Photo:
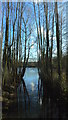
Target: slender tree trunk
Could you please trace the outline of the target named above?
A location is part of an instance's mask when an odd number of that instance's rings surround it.
[[[61,12],[61,59],[62,57],[62,10]]]
[[[66,62],[66,79],[68,85],[68,45],[67,47],[67,51]]]
[[[40,58],[39,54],[40,48],[39,35],[39,28],[37,22],[36,14],[35,3],[33,3],[34,11],[35,19],[37,30],[37,53],[38,65],[38,73],[39,71],[39,64]],[[38,52],[38,50],[39,50],[39,51]]]
[[[25,67],[26,59],[26,49],[27,37],[27,31],[26,24],[24,20],[24,19],[23,17],[23,21],[25,29],[25,42],[24,55],[24,60],[23,67]]]
[[[53,40],[54,28],[54,16],[53,14],[52,26],[52,31],[51,44],[51,53],[50,58],[51,70],[51,78],[52,76],[52,71],[53,73],[52,68],[52,56],[53,44]]]
[[[8,31],[9,27],[8,29],[9,25],[8,21],[7,10],[6,13],[6,25],[5,36],[5,40],[4,53],[4,62],[7,66],[7,54],[8,42]],[[8,4],[9,6],[9,3]],[[9,14],[9,13],[8,12],[8,14]]]
[[[66,33],[66,38],[67,50],[66,63],[66,76],[67,86],[68,88],[68,1],[66,4],[66,13],[67,17],[66,22],[66,29],[67,35]]]
[[[44,25],[44,15],[43,18],[43,62],[45,58],[44,59],[45,53],[45,45],[44,47],[45,40],[45,36]]]
[[[56,34],[57,46],[57,53],[58,65],[58,74],[60,77],[60,46],[59,33],[59,26],[58,15],[57,2],[55,4],[55,8],[56,20]]]
[[[45,6],[45,2],[44,5],[44,10],[46,19],[46,38],[47,42],[46,55],[46,72],[48,77],[48,54],[49,42],[49,36],[48,32],[49,34],[48,21],[48,3],[46,3],[46,7]],[[45,9],[46,8],[46,11]]]
[[[23,77],[25,73],[28,61],[30,52],[29,43],[28,44],[28,56],[26,60],[26,62],[24,62],[22,73],[21,77]]]

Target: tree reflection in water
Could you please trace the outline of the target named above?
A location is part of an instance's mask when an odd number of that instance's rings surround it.
[[[30,111],[30,100],[29,95],[25,82],[23,78],[22,77],[22,82],[19,88],[19,94],[23,94],[24,101],[25,107],[25,112],[27,108],[27,101],[28,103],[28,108]],[[21,107],[23,106],[19,106],[18,110],[20,113],[20,109],[19,111],[20,107]],[[21,101],[20,100],[18,104],[20,104]],[[18,97],[20,97],[19,95]],[[22,88],[22,86],[23,86],[23,87]],[[22,98],[22,100],[23,100],[23,99]]]
[[[17,119],[18,118],[60,118],[64,119],[62,118],[67,118],[67,105],[68,101],[67,96],[64,92],[64,94],[62,94],[62,91],[60,87],[60,85],[57,81],[56,83],[52,80],[49,81],[49,78],[48,80],[42,79],[41,80],[39,76],[38,75],[38,70],[37,72],[36,68],[27,68],[26,73],[26,77],[23,79],[22,79],[20,84],[17,89],[17,93],[16,102],[15,102],[14,98],[13,101],[12,108],[9,108],[7,116],[8,119],[14,117]],[[28,77],[30,72],[31,72],[30,77]]]
[[[41,105],[42,103],[41,117],[44,118],[63,118],[61,119],[66,118],[67,118],[67,108],[66,110],[67,106],[67,101],[63,95],[62,94],[61,87],[60,89],[60,84],[58,83],[56,83],[56,86],[53,82],[52,84],[51,81],[47,80],[42,79],[44,80],[39,79],[41,80],[40,90],[39,88],[39,84],[38,87],[38,92],[40,103]],[[39,81],[38,84],[40,83]],[[42,92],[42,96],[41,94]]]

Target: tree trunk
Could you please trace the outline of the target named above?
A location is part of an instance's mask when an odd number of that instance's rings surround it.
[[[48,77],[48,54],[49,42],[49,36],[48,32],[49,34],[48,21],[48,3],[46,3],[46,7],[45,6],[45,2],[44,5],[44,10],[46,19],[46,38],[47,42],[46,55],[46,72]],[[45,9],[46,8],[46,11]]]
[[[58,16],[57,3],[56,1],[55,6],[55,11],[56,17],[55,15],[56,21],[56,34],[57,46],[57,54],[58,66],[58,74],[60,77],[60,46],[59,33],[59,27]]]
[[[52,68],[52,54],[53,44],[53,40],[54,28],[54,16],[53,14],[52,26],[52,31],[51,44],[51,50],[50,54],[51,52],[50,57],[50,61],[51,73],[51,78],[52,76],[52,71],[53,73]]]

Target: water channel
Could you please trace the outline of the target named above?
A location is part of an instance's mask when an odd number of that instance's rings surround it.
[[[58,98],[55,99],[57,100],[54,100],[49,97],[47,98],[45,93],[45,96],[43,96],[44,92],[43,94],[43,89],[44,89],[42,84],[41,83],[41,79],[39,77],[37,68],[27,68],[23,79],[19,86],[18,85],[17,92],[17,99],[15,104],[14,102],[14,105],[8,115],[9,118],[13,118],[11,117],[16,118],[61,118],[63,119],[67,117],[66,105],[66,101],[65,103],[64,100],[61,99],[60,102]],[[44,99],[45,97],[45,101]]]

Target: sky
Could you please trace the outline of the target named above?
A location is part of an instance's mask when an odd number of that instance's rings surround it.
[[[33,30],[32,31],[32,36],[31,34],[29,41],[30,39],[30,44],[33,44],[36,39],[37,35],[36,23],[35,23],[33,14],[33,10],[32,3],[26,3],[27,8],[26,6],[26,13],[25,11],[23,15],[26,21],[28,15],[29,17],[30,15],[29,20],[29,21],[32,26]],[[30,57],[29,61],[34,60],[32,61],[37,60],[37,45],[35,42],[34,46],[31,47],[30,53]],[[54,26],[54,33],[53,42],[54,40],[53,45],[53,50],[54,52],[53,57],[57,55],[56,42],[56,40],[55,31],[56,33],[55,29],[56,29]],[[1,31],[1,27],[2,15],[3,11],[0,11],[1,15],[0,20],[0,29]],[[4,12],[4,16],[3,21],[5,25],[5,10]],[[43,35],[43,30],[42,21],[41,23],[41,29]],[[64,42],[65,38],[64,36],[63,45],[64,47],[66,43]],[[12,30],[12,26],[11,28],[11,35],[13,39],[12,33],[13,34]],[[1,1],[0,3],[0,9],[4,8],[1,6]],[[49,30],[49,34],[51,35],[51,30]],[[63,15],[65,15],[65,11],[63,11]],[[22,25],[22,29],[24,29],[24,25]],[[13,18],[11,18],[9,19],[14,19],[13,16],[10,16]],[[45,31],[45,38],[46,36],[46,29]],[[4,43],[4,35],[3,37],[3,43]],[[24,48],[23,46],[22,53],[24,49]],[[37,7],[36,9],[36,14],[37,12]],[[63,48],[63,53],[65,51]],[[22,45],[24,45],[24,40],[23,43]],[[2,48],[4,45],[5,44],[3,44]],[[64,29],[63,32],[65,32]],[[28,46],[28,41],[27,44]],[[27,13],[27,17],[26,15]],[[59,12],[60,14],[60,11]],[[38,22],[38,19],[37,20]],[[29,27],[30,29],[30,26]],[[4,28],[3,29],[4,31]],[[10,36],[9,37],[10,39]]]

